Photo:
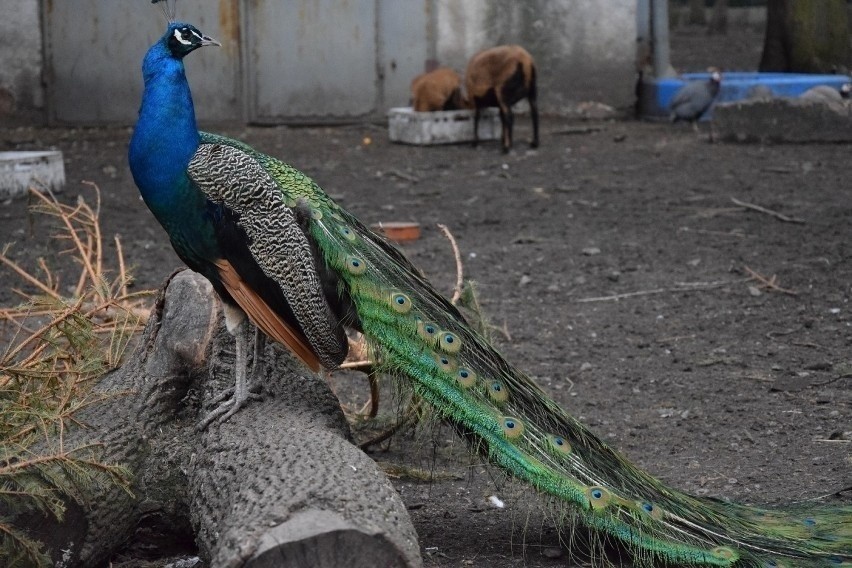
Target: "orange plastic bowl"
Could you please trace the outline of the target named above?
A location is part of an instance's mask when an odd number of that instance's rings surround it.
[[[421,232],[419,223],[413,222],[384,222],[371,225],[372,230],[387,237],[389,240],[400,243],[413,241],[419,239]]]

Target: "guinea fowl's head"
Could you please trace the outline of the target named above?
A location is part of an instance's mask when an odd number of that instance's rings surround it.
[[[171,22],[161,41],[165,44],[172,55],[177,59],[181,59],[193,51],[201,47],[210,45],[221,46],[219,42],[210,37],[205,35],[193,25],[179,22]]]

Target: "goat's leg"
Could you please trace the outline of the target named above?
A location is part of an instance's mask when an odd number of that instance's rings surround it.
[[[528,98],[530,109],[530,113],[532,122],[533,134],[533,138],[530,144],[532,148],[537,148],[539,145],[539,117],[536,98],[533,96]]]
[[[473,144],[472,142],[473,147],[477,147],[479,142],[478,135],[478,128],[480,117],[480,106],[475,102],[474,118],[473,131]]]
[[[502,130],[502,151],[504,154],[509,152],[512,146],[513,113],[511,107],[502,103],[499,105]]]

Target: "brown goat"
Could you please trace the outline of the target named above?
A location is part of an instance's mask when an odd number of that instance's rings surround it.
[[[419,112],[427,112],[447,110],[454,110],[462,108],[461,83],[461,77],[456,71],[447,67],[441,67],[429,72],[419,75],[413,79],[411,86],[413,110]]]
[[[508,152],[512,145],[512,135],[513,119],[512,106],[525,97],[529,103],[533,129],[532,148],[539,147],[539,127],[537,103],[536,68],[533,58],[525,49],[517,45],[504,45],[484,50],[474,55],[468,63],[465,80],[468,102],[475,109],[474,124],[474,145],[478,144],[478,126],[481,108],[497,106],[499,108],[502,128],[501,142],[503,153]]]

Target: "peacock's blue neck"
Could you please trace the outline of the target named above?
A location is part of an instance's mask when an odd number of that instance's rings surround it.
[[[150,48],[143,61],[144,91],[138,120],[129,146],[129,161],[132,174],[145,202],[162,224],[168,224],[179,208],[177,203],[184,199],[197,198],[186,174],[187,167],[200,142],[191,95],[182,60],[174,58],[161,40]]]

